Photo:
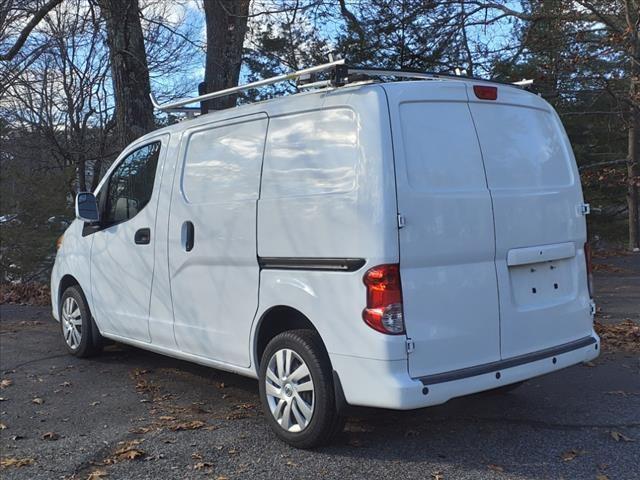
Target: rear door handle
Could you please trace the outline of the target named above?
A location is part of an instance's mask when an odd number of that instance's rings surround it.
[[[185,251],[189,252],[193,249],[195,236],[193,223],[190,221],[185,221],[182,226],[182,238]]]
[[[150,228],[141,228],[135,232],[134,240],[136,244],[141,245],[145,245],[150,243],[150,239],[151,235]]]

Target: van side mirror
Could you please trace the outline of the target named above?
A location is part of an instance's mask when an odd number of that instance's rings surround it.
[[[92,223],[99,221],[99,215],[97,201],[95,195],[90,192],[79,192],[76,197],[75,206],[75,214],[77,219],[87,222]]]

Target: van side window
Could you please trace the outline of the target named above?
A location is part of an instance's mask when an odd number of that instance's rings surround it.
[[[106,192],[106,201],[104,217],[104,223],[111,224],[118,223],[132,218],[145,207],[151,198],[161,143],[159,141],[144,146],[132,152],[124,158],[111,175]]]

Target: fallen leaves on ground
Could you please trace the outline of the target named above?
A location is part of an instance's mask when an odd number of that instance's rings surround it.
[[[212,412],[198,405],[194,404],[188,407],[190,411],[195,414],[208,414]]]
[[[23,304],[41,306],[49,306],[51,301],[49,285],[33,282],[12,284],[10,283],[0,283],[0,304]]]
[[[47,432],[42,435],[42,438],[43,440],[54,441],[58,440],[60,437],[57,433],[50,431],[52,432]]]
[[[109,475],[108,474],[107,472],[103,470],[95,470],[89,474],[86,480],[97,480],[105,477]]]
[[[504,468],[498,465],[492,464],[490,464],[486,466],[488,469],[497,472],[504,472]]]
[[[636,441],[634,439],[627,436],[618,431],[610,431],[610,434],[613,439],[617,442],[621,441],[621,440],[625,442],[632,442]]]
[[[39,405],[45,404],[44,403],[44,399],[37,397],[32,399],[32,403]]]
[[[11,379],[7,378],[0,380],[0,388],[3,389],[4,389],[12,385],[13,385],[13,381]]]
[[[187,422],[183,422],[172,425],[169,427],[172,431],[193,430],[199,429],[205,426],[205,422],[198,420],[195,420]]]
[[[595,478],[597,479],[595,480],[609,480],[609,477],[607,475],[603,474],[597,474]]]
[[[4,430],[8,428],[7,425],[1,422],[0,423],[0,430]]]
[[[196,470],[200,470],[212,468],[213,467],[213,463],[209,462],[199,462],[195,464],[193,468]]]
[[[148,380],[143,376],[150,372],[150,370],[140,369],[135,369],[130,374],[131,378],[136,381],[136,390],[140,393],[147,393],[149,394],[156,393],[160,388]]]
[[[252,403],[241,403],[233,406],[233,411],[226,416],[227,420],[237,420],[249,417],[255,415],[256,411],[256,405]]]
[[[571,461],[578,457],[578,456],[582,455],[587,452],[582,450],[572,449],[567,451],[562,454],[562,460],[566,462]]]
[[[640,352],[640,325],[629,318],[623,321],[615,324],[604,324],[597,321],[594,322],[595,329],[601,339],[603,346],[610,349],[617,350],[621,350],[635,352]]]
[[[142,457],[144,455],[144,451],[137,449],[133,449],[133,448],[125,451],[120,454],[120,457],[125,459],[132,460]]]
[[[22,458],[6,457],[0,459],[0,467],[3,468],[15,467],[16,468],[22,467],[34,464],[35,460],[32,458]]]
[[[120,442],[118,443],[119,447],[113,454],[110,458],[104,461],[105,464],[109,464],[124,460],[135,460],[141,458],[145,455],[144,451],[137,447],[142,443],[142,440],[130,440],[132,441]]]
[[[156,429],[156,427],[148,426],[143,426],[139,427],[136,427],[129,429],[129,432],[135,434],[145,434],[151,431]]]
[[[431,479],[434,480],[444,480],[444,474],[440,471],[435,471],[437,472],[431,473]]]
[[[595,261],[592,265],[593,272],[614,273],[633,273],[633,271],[629,269],[618,267],[610,264],[602,263],[595,263]]]

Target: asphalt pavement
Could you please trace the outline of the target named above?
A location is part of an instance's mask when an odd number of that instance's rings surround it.
[[[67,355],[57,326],[46,307],[0,305],[0,446],[2,479],[55,479],[59,478],[154,479],[212,478],[217,479],[315,479],[319,478],[360,479],[640,479],[640,360],[637,353],[605,350],[596,361],[532,380],[513,392],[501,395],[481,394],[449,401],[446,405],[408,412],[362,409],[354,411],[345,430],[332,445],[312,451],[298,451],[276,440],[261,415],[256,381],[120,345],[109,346],[102,355],[85,361]],[[597,276],[600,314],[608,323],[629,318],[638,320],[640,312],[640,255],[598,260],[603,266]]]

